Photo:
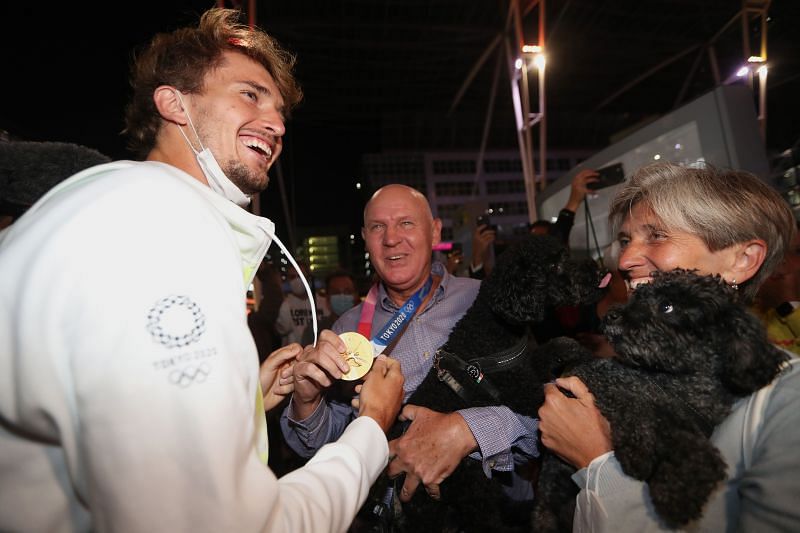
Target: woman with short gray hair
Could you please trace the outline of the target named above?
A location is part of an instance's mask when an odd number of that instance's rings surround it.
[[[678,268],[695,269],[704,274],[719,274],[728,284],[738,287],[745,301],[751,300],[760,285],[780,262],[795,232],[794,214],[780,195],[757,177],[745,172],[707,168],[687,168],[665,162],[641,168],[613,199],[609,217],[621,249],[617,265],[630,290],[651,280],[653,272]],[[720,484],[702,510],[701,516],[686,527],[690,530],[715,531],[800,531],[800,453],[800,360],[793,358],[768,386],[737,402],[726,419],[714,429],[711,439],[727,464],[727,480]],[[655,512],[647,484],[625,474],[614,454],[609,424],[595,405],[595,399],[581,379],[572,376],[545,386],[546,401],[539,411],[542,444],[580,470],[572,477],[580,487],[573,524],[573,531],[655,531],[668,529]],[[574,397],[569,397],[558,389],[569,390]]]

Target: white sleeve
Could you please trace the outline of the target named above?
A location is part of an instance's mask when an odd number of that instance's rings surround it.
[[[290,473],[280,479],[280,501],[285,508],[280,510],[283,519],[276,531],[296,532],[346,531],[355,515],[366,500],[370,487],[387,464],[388,445],[381,429],[373,419],[366,417],[359,417],[349,424],[342,436],[337,441],[325,445],[301,468]],[[318,501],[309,502],[312,497]]]
[[[612,451],[596,458],[585,468],[573,474],[573,480],[581,488],[577,498],[573,526],[573,533],[617,533],[621,531],[647,532],[652,531],[669,531],[660,526],[651,502],[647,485],[624,474],[620,465]]]

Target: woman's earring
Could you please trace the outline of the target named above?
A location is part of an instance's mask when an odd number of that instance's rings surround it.
[[[732,289],[734,290],[738,290],[739,287],[737,282],[736,281],[735,277],[732,281],[731,286]]]

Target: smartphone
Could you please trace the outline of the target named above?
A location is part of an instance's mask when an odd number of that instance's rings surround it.
[[[598,180],[587,184],[587,188],[591,190],[597,190],[601,189],[622,183],[625,179],[624,169],[622,163],[617,163],[597,169],[598,176]]]
[[[485,214],[477,215],[476,222],[476,226],[486,225],[488,229],[496,231],[496,225],[491,224],[489,215]]]

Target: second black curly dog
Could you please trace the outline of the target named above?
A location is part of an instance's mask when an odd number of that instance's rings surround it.
[[[761,322],[736,300],[736,292],[718,276],[701,276],[690,271],[677,269],[671,272],[655,274],[651,283],[637,287],[626,305],[609,312],[605,318],[603,328],[617,355],[608,359],[598,359],[570,338],[559,338],[542,345],[538,361],[549,360],[554,375],[579,376],[594,396],[599,409],[610,424],[614,452],[624,472],[631,477],[647,482],[655,510],[667,525],[673,528],[684,526],[701,515],[703,507],[716,485],[725,479],[726,465],[709,438],[715,428],[730,412],[734,402],[768,384],[777,374],[786,354],[770,344]],[[576,470],[551,454],[546,454],[540,475],[534,517],[534,531],[570,531],[577,487],[569,478]]]

